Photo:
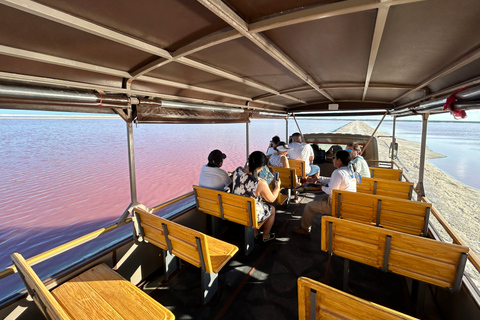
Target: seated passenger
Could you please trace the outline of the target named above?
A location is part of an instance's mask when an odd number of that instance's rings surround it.
[[[346,148],[346,149],[350,154],[352,159],[351,162],[354,166],[355,171],[359,173],[361,177],[365,177],[370,178],[371,176],[370,171],[368,165],[366,161],[360,154],[361,150],[359,144],[358,144],[354,142],[349,142]]]
[[[336,189],[356,192],[356,179],[349,174],[348,166],[350,159],[350,155],[345,149],[337,152],[333,159],[333,164],[337,168],[332,174],[331,178],[321,177],[319,181],[323,184],[322,190],[326,193],[321,201],[313,201],[308,203],[305,207],[302,217],[300,227],[293,227],[293,232],[304,235],[310,235],[312,222],[315,215],[319,214],[328,215],[332,215],[332,190]]]
[[[318,165],[313,165],[314,157],[314,153],[312,148],[309,144],[302,142],[302,138],[300,133],[294,133],[291,138],[292,138],[292,143],[289,144],[290,150],[288,151],[288,155],[289,159],[298,160],[303,160],[305,163],[305,171],[307,176],[314,176],[317,180],[320,173],[320,169]]]
[[[199,179],[199,186],[210,188],[218,190],[224,190],[231,185],[232,181],[227,172],[221,168],[223,164],[223,161],[227,156],[219,150],[217,149],[211,152],[208,157],[208,163],[202,167]]]
[[[336,153],[337,152],[343,149],[342,148],[342,147],[338,145],[334,145],[332,146],[328,149],[326,153],[326,157],[332,158]]]
[[[266,155],[259,151],[253,151],[248,158],[248,163],[245,168],[239,167],[235,170],[233,178],[233,188],[232,192],[239,195],[256,198],[256,209],[258,222],[266,221],[263,225],[263,241],[266,242],[275,239],[275,233],[270,232],[275,219],[275,207],[264,202],[263,199],[269,202],[274,202],[279,195],[281,182],[279,180],[275,182],[275,186],[273,192],[270,189],[267,183],[264,179],[258,177],[258,174],[267,163],[267,159]],[[259,235],[259,230],[255,230],[255,237]]]
[[[270,156],[269,160],[269,164],[272,166],[289,168],[289,164],[288,160],[286,156],[288,152],[290,149],[288,145],[285,142],[281,141],[274,148],[275,152]]]
[[[272,155],[276,152],[274,148],[277,146],[280,141],[280,138],[278,136],[274,136],[270,142],[269,147],[268,147],[266,155],[268,159],[269,159],[271,155]]]

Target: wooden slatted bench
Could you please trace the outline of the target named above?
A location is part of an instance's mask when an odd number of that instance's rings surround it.
[[[197,209],[207,214],[245,226],[244,247],[244,252],[246,256],[253,250],[254,244],[254,229],[260,229],[264,222],[258,222],[256,210],[256,199],[208,188],[193,185]]]
[[[290,168],[295,169],[296,171],[296,175],[303,178],[306,178],[306,174],[305,169],[306,171],[305,165],[305,161],[301,160],[296,160],[288,159]]]
[[[401,169],[382,168],[378,167],[370,167],[371,178],[377,178],[390,180],[401,181],[402,179],[403,174],[403,170]]]
[[[17,270],[25,284],[30,295],[47,319],[67,320],[75,319],[175,319],[174,315],[170,311],[137,287],[104,264],[100,264],[84,272],[59,286],[50,293],[31,267],[19,253],[14,253],[10,256]]]
[[[269,166],[270,170],[278,172],[281,182],[281,187],[287,189],[288,192],[286,196],[280,193],[277,200],[280,205],[284,204],[288,205],[290,201],[291,193],[291,189],[296,188],[297,184],[297,178],[296,169],[292,168],[288,168],[272,166]],[[271,184],[271,188],[274,186],[275,180]]]
[[[340,190],[333,190],[332,195],[332,215],[341,218],[358,222],[416,235],[421,235],[426,236],[428,232],[428,222],[432,205],[430,203],[413,201],[402,199],[376,195],[365,194]]]
[[[388,180],[384,179],[374,178],[364,178],[363,176],[360,183],[357,182],[357,192],[362,193],[373,194],[411,200],[414,186],[413,183],[401,181]]]
[[[298,303],[299,319],[303,320],[310,319],[353,319],[360,320],[367,319],[374,320],[417,319],[412,317],[380,305],[362,299],[341,291],[319,282],[305,277],[301,277],[297,279],[298,287]]]
[[[202,269],[202,300],[205,305],[215,293],[218,287],[218,273],[235,254],[239,250],[236,246],[204,234],[198,231],[176,223],[147,212],[135,207],[133,211],[134,217],[135,234],[138,240],[148,242],[164,250],[169,256],[165,261],[165,266],[168,267],[172,260],[172,255]]]
[[[398,274],[441,287],[449,289],[454,292],[459,290],[462,282],[462,278],[469,251],[468,247],[457,245],[386,229],[371,226],[329,216],[322,216],[321,250],[346,258],[345,262],[344,283],[344,289],[347,289],[348,259]]]

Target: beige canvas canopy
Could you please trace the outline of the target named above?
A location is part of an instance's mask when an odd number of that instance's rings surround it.
[[[400,115],[422,112],[442,112],[446,98],[459,89],[468,88],[456,94],[453,106],[461,109],[478,108],[480,99],[480,0],[362,0],[340,1],[299,0],[293,1],[263,0],[150,0],[128,1],[0,0],[0,108],[89,112],[119,113],[122,117],[154,122],[160,119],[196,118],[205,122],[242,121],[256,115],[269,114],[284,116],[290,114],[318,115],[319,111],[334,114],[349,112],[354,116],[365,110],[370,114],[383,114],[388,111]]]

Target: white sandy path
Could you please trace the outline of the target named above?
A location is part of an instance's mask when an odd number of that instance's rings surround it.
[[[480,256],[480,190],[475,189],[457,181],[452,177],[426,160],[425,166],[424,179],[424,187],[427,198],[459,235],[478,256]],[[398,162],[403,168],[405,173],[410,181],[417,184],[418,180],[418,172],[420,160],[420,143],[397,138],[398,146]],[[336,132],[370,134],[375,130],[365,123],[360,121],[354,121],[336,130]],[[390,136],[392,133],[376,132],[379,150],[379,159],[384,160],[389,159],[388,152],[391,138],[378,136]],[[445,156],[427,149],[427,159],[437,158]],[[451,241],[446,232],[440,232],[445,241]],[[478,284],[480,276],[472,274]],[[440,230],[439,224],[434,224],[437,230]],[[477,170],[475,167],[471,170]]]

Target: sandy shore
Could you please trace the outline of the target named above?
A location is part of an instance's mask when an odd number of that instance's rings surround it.
[[[456,180],[446,173],[427,161],[425,165],[424,182],[425,193],[427,198],[459,235],[477,255],[480,255],[480,191],[474,188],[467,186]],[[397,138],[399,148],[397,161],[404,171],[410,181],[417,184],[418,180],[418,172],[420,153],[420,143]],[[354,121],[337,130],[336,132],[346,132],[371,134],[374,129],[365,123],[360,121]],[[379,160],[389,159],[388,152],[391,138],[377,136],[388,136],[392,133],[376,132],[379,151]],[[444,241],[451,242],[451,238],[448,235],[438,223],[434,223],[435,228],[440,231]],[[427,149],[427,159],[446,157]],[[476,279],[477,285],[480,283],[480,275],[469,272]],[[437,220],[432,216],[431,220]]]

